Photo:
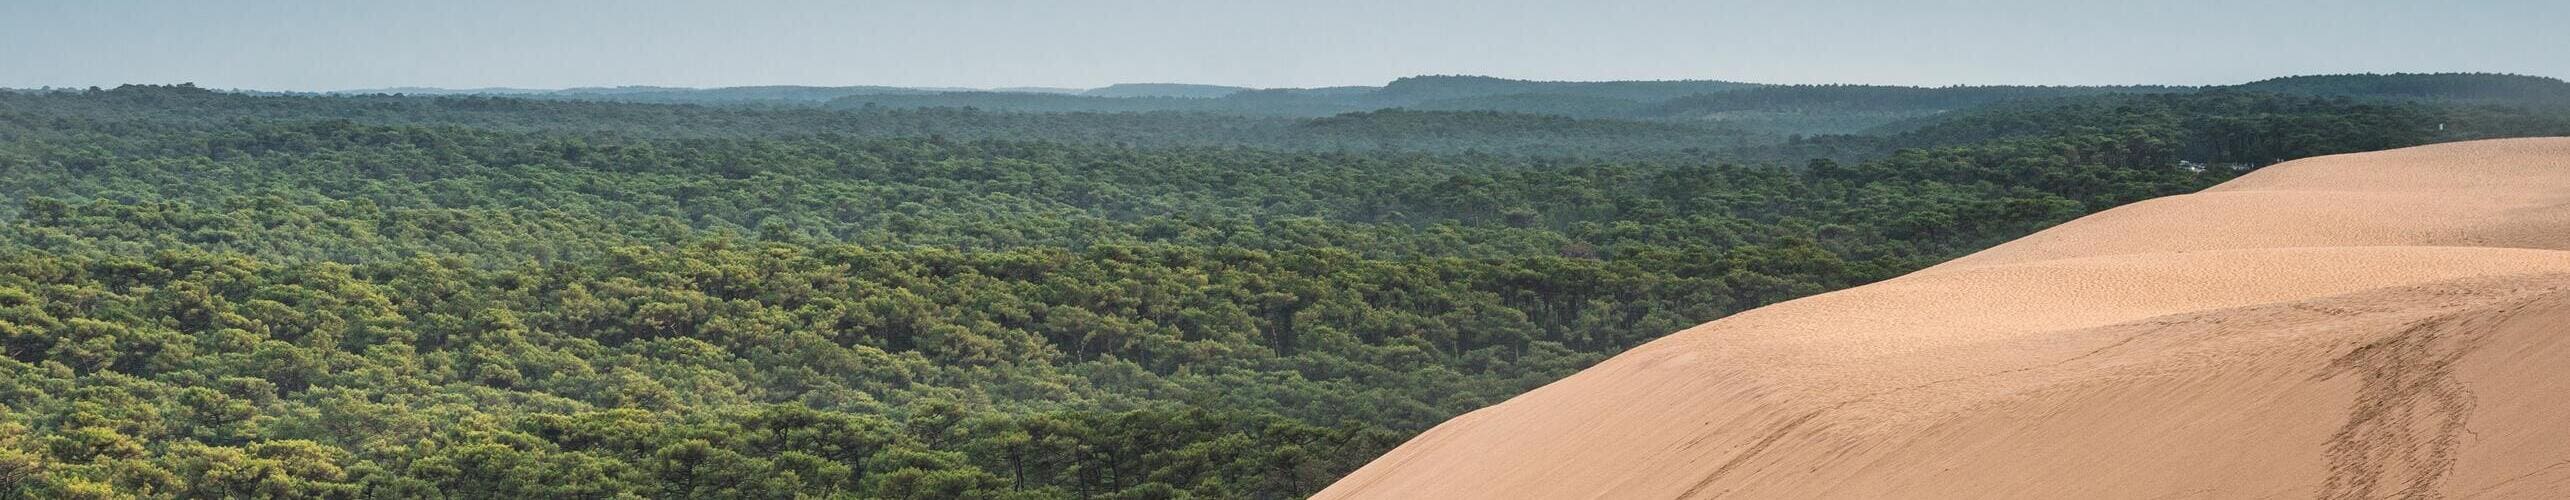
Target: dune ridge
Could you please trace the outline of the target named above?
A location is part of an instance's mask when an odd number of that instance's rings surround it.
[[[2299,160],[2270,167],[2213,188],[2112,209],[1900,278],[1756,309],[1671,334],[1560,381],[1437,426],[1322,491],[1320,498],[1792,498],[2545,497],[2570,489],[2569,399],[2570,335],[2570,137],[2465,142]]]

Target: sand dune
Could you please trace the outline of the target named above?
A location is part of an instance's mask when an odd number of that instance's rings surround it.
[[[2274,166],[2203,192],[2117,208],[1901,278],[1757,309],[1669,335],[1552,385],[1439,425],[1328,488],[1322,498],[1955,498],[2444,497],[2559,498],[2570,493],[2570,302],[2570,138],[2459,143],[2308,159]]]

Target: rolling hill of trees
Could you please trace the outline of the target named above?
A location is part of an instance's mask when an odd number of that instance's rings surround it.
[[[2516,106],[2570,106],[2570,85],[2553,78],[2498,74],[2447,73],[2295,76],[2221,87],[2145,86],[1993,86],[1773,85],[1720,81],[1550,82],[1463,75],[1437,75],[1402,78],[1378,87],[1339,87],[1312,89],[1256,89],[1226,86],[1160,83],[1119,84],[1093,89],[933,89],[865,86],[843,87],[778,86],[687,89],[656,87],[611,87],[556,90],[496,89],[469,90],[387,89],[348,92],[357,94],[486,95],[544,99],[776,107],[824,106],[841,110],[947,108],[1029,113],[1196,113],[1236,117],[1315,118],[1356,112],[1404,109],[1431,111],[1480,111],[1567,116],[1572,118],[1693,124],[1783,140],[1793,135],[1889,134],[1943,113],[2009,102],[2118,94],[2188,93],[2205,90],[2228,90],[2318,96]]]
[[[2240,90],[2311,95],[2385,99],[2412,99],[2511,104],[2570,105],[2570,84],[2555,78],[2517,75],[2476,73],[2449,74],[2362,74],[2283,77],[2244,84],[2234,87]]]
[[[957,140],[1004,139],[1143,146],[1235,146],[1314,151],[1378,151],[1530,155],[1667,156],[1775,140],[1771,137],[1716,126],[1622,120],[1564,120],[1561,116],[1494,112],[1387,111],[1318,118],[1249,117],[1191,112],[1009,112],[957,107],[869,108],[839,111],[804,107],[760,108],[687,104],[635,104],[581,100],[521,99],[474,96],[263,96],[210,91],[189,85],[139,86],[90,92],[29,92],[49,98],[0,100],[0,113],[46,116],[65,115],[114,116],[133,126],[214,128],[231,127],[241,122],[327,118],[382,125],[447,125],[492,130],[596,133],[644,137],[729,138],[830,135],[858,138],[913,137]],[[151,113],[152,106],[186,107],[191,114]]]
[[[2048,96],[1954,110],[1890,133],[1739,143],[1700,125],[1476,111],[1387,110],[1292,119],[1195,113],[1017,113],[991,110],[763,108],[475,97],[239,95],[177,85],[0,95],[0,354],[0,493],[28,497],[1286,498],[1307,494],[1432,424],[1538,386],[1667,332],[1748,308],[1887,278],[2117,204],[2199,189],[2277,160],[2477,137],[2570,133],[2570,115],[2526,107],[2221,91]],[[1700,90],[1661,82],[1597,91],[1601,100]]]
[[[1081,91],[1081,95],[1101,97],[1164,97],[1187,98],[1218,98],[1253,89],[1239,87],[1212,85],[1165,83],[1125,83]]]

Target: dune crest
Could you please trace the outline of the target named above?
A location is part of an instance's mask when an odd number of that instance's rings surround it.
[[[2290,161],[2198,193],[2151,200],[2103,212],[1901,278],[1755,309],[1669,335],[1553,384],[1439,425],[1336,483],[1320,498],[1793,498],[2548,497],[2570,489],[2570,413],[2570,339],[2570,137],[2466,142]]]

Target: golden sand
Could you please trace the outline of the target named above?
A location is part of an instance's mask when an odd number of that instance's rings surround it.
[[[1453,419],[1415,438],[1322,492],[1321,498],[2371,498],[2409,496],[2560,498],[2570,493],[2570,138],[2467,142],[2309,159],[2277,165],[2197,194],[2167,197],[2110,210],[1907,276],[1749,311],[1670,335],[1517,398]]]

